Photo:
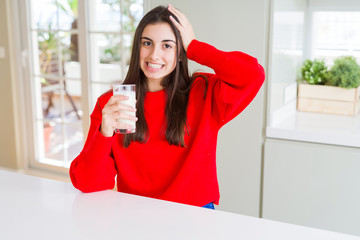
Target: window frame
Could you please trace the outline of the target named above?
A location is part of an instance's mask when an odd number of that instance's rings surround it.
[[[273,52],[275,1],[271,0],[269,32],[268,64],[267,109],[266,133],[265,134],[266,138],[284,139],[285,140],[309,142],[359,148],[360,144],[358,140],[360,136],[360,130],[357,125],[360,119],[360,114],[353,117],[312,113],[306,113],[298,112],[296,108],[297,99],[297,81],[292,82],[287,89],[283,88],[283,92],[288,92],[292,99],[288,104],[283,104],[280,108],[272,109],[272,85],[274,81],[272,74],[273,62]],[[315,11],[360,11],[360,6],[357,0],[302,0],[288,2],[287,0],[279,1],[275,3],[279,2],[289,11],[293,10],[292,6],[306,4],[305,8],[300,9],[304,12],[304,31],[303,60],[311,58],[312,40],[312,13]],[[327,122],[326,127],[318,128],[319,122]],[[280,117],[273,119],[275,114]]]
[[[313,33],[314,29],[312,24],[314,12],[319,11],[350,11],[348,12],[356,11],[360,11],[360,3],[356,0],[308,0],[308,5],[307,14],[305,19],[307,32],[304,34],[307,36],[304,49],[304,59],[313,59],[313,43],[312,45],[313,39]]]
[[[16,130],[18,165],[19,169],[38,169],[42,171],[52,172],[64,175],[68,175],[68,167],[52,165],[41,162],[35,157],[38,156],[35,137],[36,122],[34,114],[34,108],[33,104],[35,101],[34,87],[31,79],[34,75],[33,70],[33,61],[30,53],[31,49],[32,34],[30,24],[30,4],[28,0],[17,0],[13,1],[8,1],[12,27],[11,38],[14,40],[12,44],[12,71],[14,75],[14,89]],[[83,115],[81,121],[83,130],[84,142],[90,126],[90,114],[93,108],[91,105],[91,79],[90,62],[89,58],[90,54],[89,29],[89,2],[85,0],[78,0],[78,41],[80,42],[78,51],[79,57],[81,76],[81,100]],[[144,15],[148,10],[150,5],[148,0],[143,0],[143,7]]]

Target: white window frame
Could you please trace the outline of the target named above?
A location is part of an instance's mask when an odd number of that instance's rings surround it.
[[[271,0],[269,39],[268,71],[267,71],[269,83],[268,85],[267,108],[266,137],[271,138],[297,141],[312,142],[316,143],[352,147],[360,147],[359,140],[360,133],[357,128],[360,117],[360,115],[352,117],[331,115],[310,113],[298,113],[296,107],[296,82],[293,82],[288,88],[282,90],[291,92],[292,101],[288,104],[285,104],[278,109],[271,109],[271,103],[272,99],[271,92],[271,86],[273,81],[271,73],[272,71],[272,48],[275,5],[275,0]],[[305,39],[303,49],[303,59],[311,58],[312,40],[312,15],[314,11],[360,11],[360,5],[358,0],[306,0],[292,1],[282,0],[281,4],[286,7],[287,11],[291,10],[294,3],[306,4],[305,8],[304,23],[306,27],[304,34]],[[325,122],[329,124],[334,124],[338,129],[325,127],[318,129],[320,122]],[[277,121],[273,121],[274,115],[278,116]],[[346,127],[341,127],[343,125]]]
[[[313,59],[313,44],[312,46],[313,38],[313,32],[312,17],[314,12],[319,11],[360,11],[360,2],[357,0],[308,0],[308,9],[307,11],[308,15],[307,15],[305,20],[307,25],[307,34],[306,32],[307,39],[304,49],[305,50],[304,59]]]
[[[12,29],[10,36],[12,40],[10,53],[12,65],[12,73],[14,77],[14,96],[16,137],[18,164],[19,169],[29,170],[30,169],[38,169],[44,171],[58,173],[64,175],[68,175],[68,167],[51,165],[42,163],[35,159],[36,153],[36,148],[34,140],[35,132],[35,122],[33,116],[34,109],[31,103],[35,102],[34,90],[30,80],[33,76],[32,72],[32,63],[29,54],[31,33],[29,27],[24,27],[28,25],[29,13],[29,4],[27,0],[8,0],[7,4],[11,19],[9,29]],[[89,117],[93,107],[89,105],[91,100],[90,91],[90,77],[89,44],[88,23],[89,16],[88,15],[89,11],[88,1],[84,0],[78,0],[78,25],[79,47],[79,62],[81,62],[81,79],[87,79],[82,81],[82,108],[83,114],[82,121],[84,137],[85,142],[90,124]],[[150,0],[143,0],[144,15],[149,10]]]

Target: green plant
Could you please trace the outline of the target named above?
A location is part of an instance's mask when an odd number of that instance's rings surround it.
[[[336,59],[333,66],[331,68],[327,74],[327,80],[326,84],[329,85],[333,86],[337,86],[345,88],[357,88],[360,84],[360,67],[357,63],[355,58],[351,56],[344,56]]]
[[[305,80],[310,84],[316,84],[321,85],[325,84],[326,80],[325,75],[326,77],[327,69],[324,60],[318,60],[316,59],[312,61],[308,59],[306,60],[305,60],[301,68],[301,73],[304,80]]]

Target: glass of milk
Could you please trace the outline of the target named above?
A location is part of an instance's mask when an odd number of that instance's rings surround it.
[[[128,105],[129,105],[135,108],[136,100],[135,84],[122,84],[120,85],[113,85],[113,95],[123,95],[128,96],[128,100],[121,101],[121,103]],[[125,134],[134,133],[136,130],[136,122],[131,120],[121,119],[116,120],[120,122],[133,126],[129,129],[115,129],[115,133]],[[125,113],[135,117],[137,113],[133,112],[127,111],[124,110]]]

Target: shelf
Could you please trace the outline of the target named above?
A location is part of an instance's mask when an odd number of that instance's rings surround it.
[[[352,147],[360,147],[360,114],[354,117],[348,116],[301,112],[296,111],[294,106],[295,102],[281,108],[273,113],[271,117],[271,123],[266,129],[266,137],[273,138],[284,139],[301,141],[336,145]]]

